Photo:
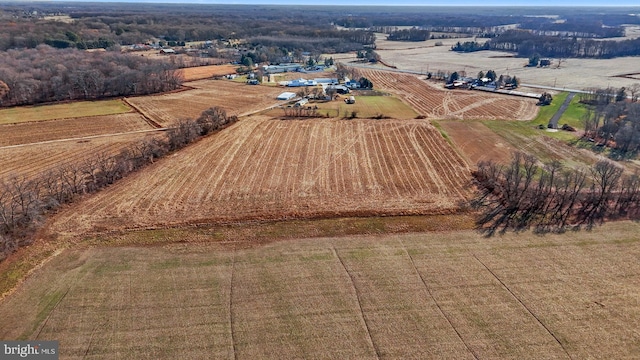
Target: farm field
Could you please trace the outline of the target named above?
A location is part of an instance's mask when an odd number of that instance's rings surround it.
[[[384,36],[378,36],[376,42],[377,47],[376,51],[385,63],[395,66],[400,69],[418,71],[422,73],[441,71],[464,71],[467,75],[474,76],[481,71],[485,72],[491,69],[500,74],[515,76],[523,83],[557,87],[569,89],[584,89],[609,86],[617,88],[624,87],[637,83],[637,79],[627,78],[620,75],[638,73],[637,57],[622,57],[611,59],[563,59],[561,66],[557,69],[557,60],[548,68],[533,68],[525,67],[527,59],[514,57],[513,53],[494,51],[482,51],[470,53],[458,53],[449,50],[457,42],[474,41],[474,38],[438,39],[421,42],[406,42],[388,41]],[[638,37],[637,30],[629,35]],[[443,46],[435,46],[436,42],[441,42]]]
[[[99,230],[247,220],[323,217],[450,213],[457,211],[459,201],[466,199],[469,194],[470,171],[467,165],[433,126],[423,120],[342,120],[322,119],[300,120],[278,120],[262,116],[252,116],[169,157],[161,160],[148,168],[127,178],[55,216],[50,230],[59,234]]]
[[[231,74],[235,74],[236,72],[237,65],[227,64],[229,65],[212,65],[192,67],[181,69],[182,75],[185,81],[191,81],[205,79],[210,78],[216,76],[221,76]]]
[[[464,119],[529,120],[533,119],[537,113],[536,100],[469,90],[446,90],[438,84],[422,80],[417,76],[370,69],[357,69],[359,73],[371,80],[376,88],[388,90],[399,96],[409,104],[420,114],[430,119]]]
[[[341,117],[349,117],[352,112],[356,112],[358,118],[373,118],[379,116],[397,119],[414,119],[418,114],[410,107],[397,98],[392,96],[361,96],[357,93],[343,96],[340,100],[317,104],[319,108],[319,113],[325,113],[330,116]],[[356,104],[346,104],[343,99],[354,94],[356,100]]]
[[[637,284],[640,224],[626,222],[609,224],[594,231],[543,236],[514,234],[488,239],[469,231],[286,240],[246,247],[241,243],[223,243],[203,233],[195,243],[174,242],[160,246],[122,247],[79,246],[62,252],[32,274],[20,289],[0,304],[0,337],[4,339],[59,339],[62,359],[97,359],[121,354],[140,359],[211,358],[255,359],[260,358],[446,358],[467,359],[634,358],[640,349],[640,307],[637,301],[640,294]],[[154,230],[155,238],[164,235]]]
[[[132,111],[133,110],[120,100],[103,100],[101,101],[81,101],[68,103],[48,105],[28,106],[0,109],[0,125],[18,123],[82,117],[119,114]]]
[[[66,141],[54,142],[24,146],[0,148],[0,182],[12,176],[23,176],[29,178],[45,173],[67,164],[80,164],[87,159],[102,153],[114,155],[127,146],[143,139],[158,136],[156,132],[150,133],[138,133],[100,137],[75,141]]]
[[[276,100],[277,95],[283,92],[283,88],[267,86],[252,86],[226,80],[201,80],[187,83],[185,85],[193,88],[188,90],[160,95],[127,98],[127,101],[144,115],[163,126],[170,126],[180,119],[191,118],[196,118],[205,110],[214,106],[219,106],[225,109],[228,115],[235,115],[239,116],[264,109],[283,102]]]
[[[448,121],[438,121],[438,123],[452,141],[457,149],[464,155],[470,166],[474,166],[480,161],[494,161],[498,163],[508,163],[511,159],[513,154],[517,148],[513,146],[479,121],[463,121],[452,120]]]
[[[112,134],[151,129],[153,128],[137,113],[124,113],[124,114],[69,118],[55,120],[35,122],[29,122],[7,125],[0,125],[0,152],[2,151],[1,147],[22,144],[26,144],[54,140],[85,137],[90,136]]]

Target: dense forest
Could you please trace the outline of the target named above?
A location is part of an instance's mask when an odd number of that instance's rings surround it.
[[[95,48],[108,48],[121,45],[130,45],[148,42],[154,39],[176,43],[211,40],[248,39],[253,45],[284,47],[289,50],[300,49],[304,51],[355,51],[373,43],[374,38],[366,31],[337,31],[332,25],[332,20],[341,14],[336,8],[305,7],[251,6],[175,4],[86,3],[57,3],[19,3],[0,5],[0,51],[15,48],[33,48],[40,44],[46,44],[60,48],[76,47],[80,49]]]
[[[0,52],[0,106],[11,106],[64,100],[93,99],[115,96],[141,95],[172,90],[178,88],[182,82],[177,70],[177,65],[167,61],[152,60],[148,58],[115,52],[88,52],[75,49],[56,49],[46,45],[39,45],[36,49],[14,50]]]

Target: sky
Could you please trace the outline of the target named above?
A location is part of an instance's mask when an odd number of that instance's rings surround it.
[[[537,7],[552,6],[570,6],[583,7],[587,6],[606,7],[616,7],[627,6],[640,7],[640,0],[616,0],[612,1],[594,0],[509,0],[433,0],[426,1],[422,0],[328,0],[319,1],[298,0],[70,0],[74,1],[113,2],[176,3],[226,4],[285,4],[308,5],[332,5],[355,6],[398,6],[402,5],[407,6],[533,6]],[[54,1],[71,1],[69,0],[51,0]]]

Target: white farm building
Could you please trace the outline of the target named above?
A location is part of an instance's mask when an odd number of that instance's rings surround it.
[[[277,96],[277,100],[288,100],[292,99],[296,97],[296,94],[291,92],[284,92]]]

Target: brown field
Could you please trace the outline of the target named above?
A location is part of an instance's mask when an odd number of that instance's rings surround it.
[[[633,359],[640,351],[640,291],[638,285],[640,246],[637,235],[640,228],[637,223],[615,223],[592,232],[545,236],[518,233],[488,240],[472,232],[456,232],[286,240],[233,251],[233,245],[218,242],[213,234],[185,231],[182,235],[151,231],[153,238],[176,237],[170,245],[143,247],[81,247],[63,252],[34,273],[14,294],[0,303],[0,339],[59,339],[62,359],[120,357],[143,359],[208,358],[264,359],[303,358],[334,359],[418,358],[481,359]],[[147,230],[128,235],[144,237]],[[188,243],[179,243],[180,235]]]
[[[438,121],[439,124],[453,142],[456,148],[460,150],[470,165],[474,166],[480,161],[494,161],[500,163],[508,163],[517,149],[504,139],[488,128],[482,122],[476,121]]]
[[[128,98],[127,101],[152,120],[164,126],[169,126],[180,119],[191,118],[197,118],[202,111],[214,106],[219,106],[225,109],[228,115],[235,115],[239,116],[264,109],[283,102],[276,100],[276,96],[286,90],[277,87],[265,86],[253,86],[226,80],[202,80],[184,84],[193,88],[189,90],[160,95]]]
[[[537,115],[536,100],[469,90],[448,90],[441,88],[439,83],[425,81],[414,75],[396,73],[367,69],[358,69],[359,73],[371,80],[376,88],[388,90],[401,97],[419,113],[431,119],[486,119],[509,120],[531,120]]]
[[[0,109],[0,125],[64,119],[72,118],[111,115],[127,113],[133,110],[120,99],[114,99],[112,100],[84,101],[65,102],[67,103],[13,107]]]
[[[217,76],[221,76],[236,73],[237,65],[227,64],[229,65],[212,65],[192,67],[181,69],[182,75],[185,81],[191,81],[205,79]]]
[[[123,114],[63,119],[47,121],[22,123],[11,125],[0,125],[0,152],[2,147],[21,144],[26,144],[47,141],[99,135],[122,133],[151,129],[151,127],[138,113],[127,113]]]
[[[150,133],[137,133],[99,137],[74,141],[63,141],[29,145],[24,146],[0,148],[0,182],[14,175],[18,176],[33,177],[54,169],[64,164],[81,164],[84,160],[101,153],[115,154],[127,146],[146,137],[158,136],[156,132]]]
[[[276,219],[360,215],[445,213],[455,211],[459,202],[468,196],[469,168],[434,127],[423,120],[279,120],[262,117],[250,117],[169,157],[105,190],[57,216],[53,232],[72,232],[129,227],[162,226],[199,222],[220,222],[253,219]]]

